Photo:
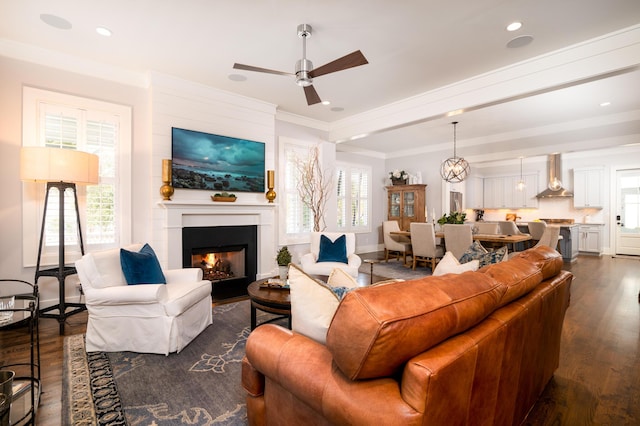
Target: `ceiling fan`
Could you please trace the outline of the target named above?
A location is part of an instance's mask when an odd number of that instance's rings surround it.
[[[296,62],[295,73],[291,73],[236,63],[234,64],[233,68],[243,70],[282,75],[296,76],[296,84],[303,87],[308,105],[320,103],[321,99],[312,84],[313,78],[339,71],[362,65],[369,63],[360,50],[355,51],[351,53],[319,67],[314,69],[311,61],[306,58],[306,39],[312,35],[312,27],[307,24],[300,24],[297,28],[297,33],[303,42],[303,47],[302,58]]]

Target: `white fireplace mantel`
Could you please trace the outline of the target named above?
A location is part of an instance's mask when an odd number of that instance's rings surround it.
[[[197,201],[160,201],[157,205],[165,211],[163,225],[166,237],[166,241],[163,259],[169,269],[182,268],[182,227],[230,226],[257,225],[258,231],[258,258],[257,279],[264,278],[274,275],[276,269],[275,256],[276,241],[275,236],[275,209],[278,205],[274,203],[205,202]]]

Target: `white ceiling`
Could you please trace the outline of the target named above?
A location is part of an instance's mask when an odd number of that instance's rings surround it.
[[[325,1],[287,0],[192,0],[185,2],[162,0],[111,0],[106,2],[29,0],[25,1],[0,0],[0,54],[21,49],[42,48],[141,74],[152,70],[277,104],[278,110],[331,124],[428,91],[623,29],[640,24],[640,0],[408,0],[402,1],[376,0]],[[457,115],[459,152],[481,161],[488,152],[505,152],[505,158],[549,153],[559,142],[579,150],[601,145],[601,133],[613,143],[628,143],[628,135],[640,135],[640,72],[637,68],[623,74]],[[341,144],[341,149],[372,152],[387,158],[451,146],[452,135],[451,118],[435,117],[424,122]],[[307,43],[307,57],[317,67],[355,50],[361,50],[370,64],[316,78],[313,84],[322,99],[331,101],[331,105],[307,106],[302,90],[291,77],[234,70],[235,62],[293,73],[296,61],[302,57],[302,45],[295,28],[303,22],[312,25],[314,33]],[[46,25],[39,17],[47,13],[66,19],[73,26],[67,30]],[[513,37],[531,35],[534,42],[519,48],[505,47]],[[114,32],[110,39],[97,35],[94,28],[102,24]],[[523,28],[511,34],[504,29],[513,20],[523,21]],[[230,81],[229,74],[243,74],[247,81]],[[612,103],[606,109],[598,105],[604,100]]]

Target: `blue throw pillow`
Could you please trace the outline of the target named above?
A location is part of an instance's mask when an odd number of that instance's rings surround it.
[[[342,235],[333,242],[327,237],[324,235],[320,235],[320,241],[319,254],[317,262],[339,262],[347,264],[348,263],[346,247],[346,235]]]
[[[156,255],[152,248],[146,243],[138,252],[134,252],[123,249],[120,250],[120,256],[121,266],[126,280],[129,285],[144,284],[166,284],[166,280]]]

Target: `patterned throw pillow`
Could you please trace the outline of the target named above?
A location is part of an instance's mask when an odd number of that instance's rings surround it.
[[[506,259],[508,251],[507,246],[503,246],[503,247],[494,251],[489,252],[478,257],[478,259],[480,262],[480,268],[490,264],[498,263]]]
[[[487,254],[487,250],[483,247],[479,241],[474,241],[469,247],[463,254],[459,260],[461,264],[463,264],[476,259],[480,259],[481,256]]]

